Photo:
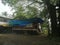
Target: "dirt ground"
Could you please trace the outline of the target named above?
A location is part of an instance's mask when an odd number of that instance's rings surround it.
[[[30,35],[18,34],[0,34],[0,45],[60,45],[60,41],[53,39],[49,39],[40,35]],[[57,37],[57,39],[58,39],[58,38]]]

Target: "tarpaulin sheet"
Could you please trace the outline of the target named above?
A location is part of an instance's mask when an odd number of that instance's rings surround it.
[[[40,18],[33,18],[31,19],[20,20],[9,20],[9,24],[12,26],[26,26],[27,24],[34,23],[42,23],[44,21]]]

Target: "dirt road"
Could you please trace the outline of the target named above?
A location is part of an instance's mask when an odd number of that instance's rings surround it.
[[[42,37],[39,35],[29,35],[17,34],[0,34],[0,45],[60,45],[59,42],[58,42],[54,40],[50,40],[46,38]]]

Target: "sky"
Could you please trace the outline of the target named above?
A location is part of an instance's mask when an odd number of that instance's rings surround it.
[[[9,14],[13,14],[13,11],[11,9],[13,8],[7,5],[9,4],[4,5],[1,1],[1,0],[0,1],[0,16],[2,16],[1,13],[3,12],[7,12]],[[6,16],[9,17],[11,18],[11,16]]]

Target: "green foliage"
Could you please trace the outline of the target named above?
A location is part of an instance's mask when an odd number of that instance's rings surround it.
[[[15,13],[14,11],[15,18],[14,19],[20,18],[18,19],[24,19],[33,18],[37,15],[38,11],[36,7],[32,7],[28,6],[24,9],[23,5],[20,4],[17,6],[18,1],[20,3],[19,1],[21,0],[3,0],[1,1],[5,4],[8,3],[8,5],[14,7]],[[27,10],[29,11],[26,11]]]
[[[51,3],[49,4],[55,5],[60,1],[58,0],[41,0],[45,3],[49,1]]]
[[[9,6],[13,6],[20,0],[2,0],[3,5],[4,4],[7,4],[8,2]]]
[[[26,19],[25,15],[27,15],[23,12],[25,11],[22,6],[17,7],[15,8],[15,12],[14,12],[16,16],[15,15],[14,19],[18,19],[16,18],[21,19]]]
[[[27,9],[28,7],[27,16],[28,14],[29,18],[33,18],[36,17],[37,13],[38,15],[38,11],[37,8],[28,6]]]
[[[17,6],[16,7],[17,3],[21,0],[3,0],[1,1],[5,4],[8,3],[8,5],[14,7],[15,11],[15,16],[16,14],[15,18],[20,17],[18,18],[23,18],[23,17],[26,18],[32,18],[36,17],[36,16],[38,13],[38,11],[36,7],[33,7],[27,6],[28,11],[27,12],[23,12],[27,9],[24,9],[24,6],[23,8],[21,4]],[[38,2],[36,0],[34,1]],[[22,17],[21,17],[21,16],[22,16]]]
[[[56,3],[60,0],[50,0],[50,3],[54,5],[56,5]]]
[[[21,6],[19,7],[17,7],[15,13],[16,14],[15,19],[17,18],[21,19],[25,19],[34,18],[37,14],[38,11],[37,10],[35,7],[28,7],[25,9]],[[26,11],[27,10],[29,11]]]
[[[6,12],[2,12],[2,15],[7,16],[9,14]]]
[[[45,18],[43,17],[47,18],[46,17],[48,13],[48,12],[47,8],[45,8],[41,11],[40,16],[41,18]]]

